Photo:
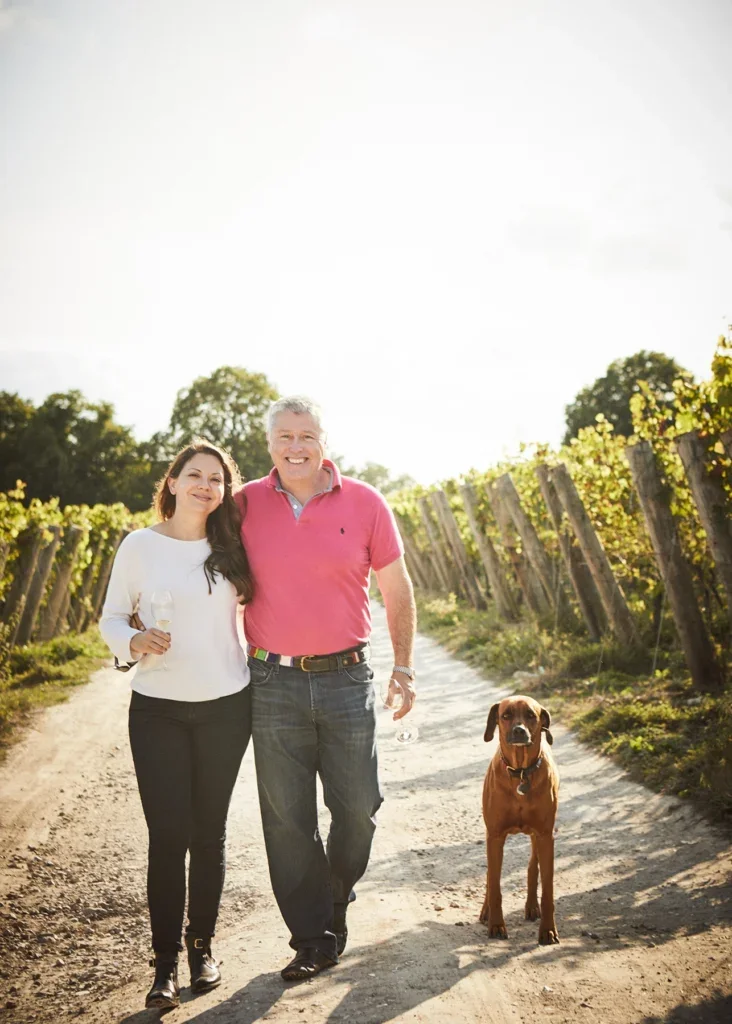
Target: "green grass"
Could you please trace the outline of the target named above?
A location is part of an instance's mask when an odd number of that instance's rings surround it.
[[[689,799],[710,818],[732,827],[732,692],[729,687],[719,696],[704,695],[693,687],[680,652],[669,643],[658,651],[655,665],[650,651],[630,651],[606,639],[601,645],[588,642],[587,637],[556,633],[528,624],[502,625],[491,612],[477,612],[451,599],[418,597],[420,630],[434,636],[444,647],[495,680],[509,678],[518,670],[534,675],[516,682],[516,692],[529,692],[548,707],[553,717],[573,729],[579,738],[623,766],[633,778],[656,790]]]
[[[0,757],[18,734],[18,730],[35,710],[67,699],[72,688],[86,683],[94,671],[98,669],[110,655],[95,626],[84,633],[64,636],[43,644],[33,644],[13,649],[0,677]]]

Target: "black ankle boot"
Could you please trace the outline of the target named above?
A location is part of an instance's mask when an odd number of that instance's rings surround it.
[[[187,950],[191,982],[191,990],[195,993],[203,993],[218,986],[221,981],[221,974],[217,962],[211,953],[211,942],[210,937],[198,937],[188,933],[185,938]]]
[[[150,959],[150,966],[155,966],[155,978],[152,986],[146,997],[145,1008],[160,1009],[170,1009],[180,1005],[180,991],[178,981],[178,959],[174,954],[156,953],[154,959]]]
[[[334,903],[333,930],[336,936],[337,952],[339,956],[343,953],[346,947],[348,936],[348,931],[346,921],[347,903]]]

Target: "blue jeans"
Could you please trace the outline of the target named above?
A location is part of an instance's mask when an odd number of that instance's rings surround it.
[[[312,673],[250,659],[252,702],[252,732],[264,836],[273,891],[290,932],[292,948],[314,947],[337,961],[333,919],[334,903],[346,903],[354,885],[366,870],[375,828],[375,816],[383,800],[378,781],[376,743],[376,723],[373,672],[368,663],[323,673]],[[322,779],[325,803],[331,814],[331,827],[325,849],[318,830],[316,795],[316,775]]]

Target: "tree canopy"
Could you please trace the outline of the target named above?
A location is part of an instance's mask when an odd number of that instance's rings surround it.
[[[27,496],[47,500],[57,496],[62,504],[125,504],[132,512],[149,508],[155,485],[178,450],[200,435],[229,450],[246,481],[263,476],[271,469],[264,420],[269,404],[280,396],[266,376],[240,367],[222,366],[207,377],[201,376],[177,394],[168,427],[138,443],[129,428],[116,422],[111,403],[88,401],[79,390],[50,394],[38,407],[14,393],[0,391],[0,491],[12,490],[19,479],[25,483]],[[370,461],[360,468],[342,466],[343,459],[333,456],[346,474],[366,481],[385,494],[413,486],[414,482],[408,475],[392,478],[387,467]]]
[[[264,374],[250,373],[241,367],[221,366],[210,377],[199,377],[186,389],[179,391],[172,411],[169,434],[165,440],[168,447],[177,448],[188,442],[192,436],[201,435],[226,448],[237,463],[245,480],[260,477],[268,473],[271,467],[264,424],[264,416],[271,402],[280,396]]]
[[[0,392],[0,490],[11,489],[19,478],[27,484],[27,496],[46,500],[57,495],[62,504],[134,502],[135,483],[149,475],[149,467],[140,464],[138,446],[130,429],[115,422],[113,406],[106,402],[94,403],[87,401],[79,390],[50,394],[38,408],[7,392]]]
[[[195,436],[201,435],[229,450],[246,480],[267,474],[270,464],[263,421],[268,404],[279,396],[264,374],[250,374],[244,368],[223,366],[208,377],[200,377],[177,395],[168,428],[139,443],[129,428],[116,423],[112,403],[88,401],[79,390],[50,394],[38,407],[14,393],[0,391],[0,491],[11,490],[19,479],[25,482],[27,496],[47,500],[57,496],[62,504],[112,504],[120,501],[133,511],[148,509],[156,483],[176,451]]]
[[[575,437],[581,428],[594,425],[598,414],[602,414],[613,426],[616,433],[628,438],[633,432],[630,402],[633,395],[639,392],[639,381],[645,381],[654,393],[660,405],[671,405],[673,398],[673,381],[680,378],[689,382],[693,381],[693,376],[673,359],[661,353],[642,350],[634,355],[611,363],[604,375],[578,393],[573,402],[565,407],[566,429],[564,440],[565,444]]]

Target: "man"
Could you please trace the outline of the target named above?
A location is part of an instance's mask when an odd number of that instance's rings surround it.
[[[377,773],[373,673],[368,662],[370,571],[374,570],[384,601],[395,659],[389,694],[404,699],[394,718],[408,714],[415,699],[413,649],[416,613],[413,594],[394,517],[382,496],[368,484],[343,476],[325,454],[326,441],[319,408],[306,397],[280,398],[268,411],[267,436],[274,467],[269,476],[246,484],[242,492],[242,536],[254,576],[255,596],[244,612],[252,683],[253,737],[263,829],[273,889],[297,955],[281,972],[285,980],[306,979],[337,963],[347,940],[346,911],[355,884],[366,870],[381,796]],[[325,849],[317,828],[316,777],[319,773],[332,822]]]

